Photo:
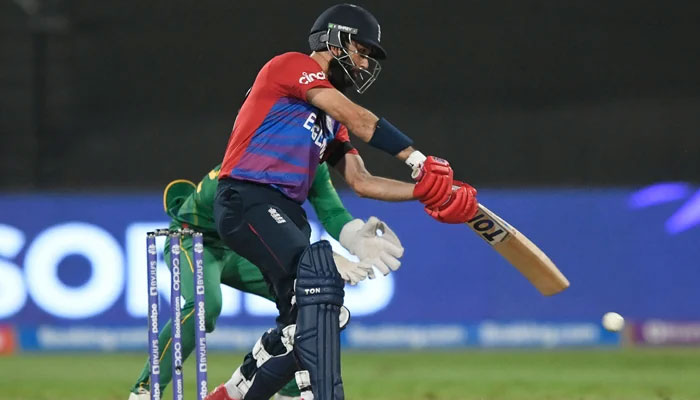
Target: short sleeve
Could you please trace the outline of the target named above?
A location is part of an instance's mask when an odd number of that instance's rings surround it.
[[[328,80],[327,74],[323,72],[319,64],[309,56],[301,53],[286,53],[271,60],[268,81],[278,88],[282,97],[294,97],[306,102],[306,94],[309,89],[320,87],[333,88],[332,84]]]

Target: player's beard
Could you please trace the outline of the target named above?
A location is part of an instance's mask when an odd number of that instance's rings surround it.
[[[347,74],[337,59],[333,58],[329,64],[328,77],[329,81],[335,88],[341,92],[345,93],[349,88],[353,86],[353,82]]]

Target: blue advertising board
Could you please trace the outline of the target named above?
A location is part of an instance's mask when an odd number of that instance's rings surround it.
[[[400,271],[347,289],[346,303],[351,310],[356,330],[344,339],[373,346],[366,337],[380,337],[394,327],[416,332],[428,327],[448,329],[439,333],[450,345],[486,345],[499,342],[499,332],[546,332],[578,323],[596,323],[606,311],[614,310],[633,320],[656,318],[683,320],[700,320],[700,296],[696,293],[700,278],[700,189],[686,183],[664,183],[636,189],[481,190],[478,199],[539,245],[571,280],[571,287],[561,294],[544,298],[514,269],[466,226],[439,224],[424,213],[418,203],[385,203],[342,194],[345,204],[355,217],[364,218],[374,215],[386,221],[400,237],[406,250]],[[77,326],[100,327],[104,326],[143,327],[146,314],[145,232],[156,227],[167,227],[160,194],[132,195],[110,194],[90,195],[3,195],[0,201],[0,323],[28,328],[65,329]],[[270,325],[276,308],[264,299],[228,289],[224,291],[224,308],[219,326],[258,327]],[[163,304],[167,304],[168,269],[162,264],[159,271]],[[328,237],[309,210],[314,230],[312,240]],[[541,324],[529,331],[522,326]],[[560,324],[555,329],[547,323]]]

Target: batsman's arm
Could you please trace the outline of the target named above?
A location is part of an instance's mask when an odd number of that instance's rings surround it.
[[[342,159],[334,166],[341,174],[350,187],[360,196],[385,201],[406,201],[414,199],[414,184],[386,178],[374,176],[366,169],[362,159],[358,154],[346,153]]]
[[[425,162],[419,159],[426,158],[412,147],[413,141],[384,118],[379,118],[370,111],[354,103],[336,89],[316,87],[308,90],[306,94],[307,101],[324,111],[347,128],[355,135],[372,146],[398,158],[418,170],[414,178],[418,183],[409,195],[409,184],[383,178],[374,177],[366,171],[362,161],[346,161],[339,169],[350,186],[361,196],[390,201],[417,199],[427,207],[433,207],[446,203],[452,194],[453,172],[447,161],[436,157],[431,157]]]
[[[344,125],[356,136],[365,142],[369,142],[375,130],[376,125],[379,119],[375,114],[363,107],[354,103],[339,91],[332,88],[319,87],[310,89],[306,92],[307,101],[325,112],[337,121]]]
[[[339,91],[333,88],[317,87],[308,90],[306,94],[307,101],[325,112],[337,121],[347,127],[349,131],[363,141],[400,159],[404,162],[414,150],[411,146],[413,141],[385,119],[378,117],[368,109],[354,103]]]
[[[335,189],[331,181],[327,163],[319,164],[314,180],[310,189],[308,198],[318,217],[321,223],[325,229],[334,239],[339,240],[341,229],[348,223],[354,219],[344,206]]]

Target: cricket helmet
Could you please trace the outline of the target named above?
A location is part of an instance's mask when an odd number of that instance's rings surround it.
[[[330,51],[330,47],[335,47],[343,50],[339,56],[332,53],[334,58],[340,65],[352,84],[359,93],[363,93],[376,79],[381,69],[378,59],[386,59],[386,51],[381,45],[381,28],[376,18],[368,11],[361,7],[350,4],[341,4],[330,7],[326,10],[316,19],[309,33],[309,43],[311,51]],[[351,51],[347,48],[350,41],[355,41],[371,49],[370,55],[362,55],[368,62],[368,68],[361,68],[355,64],[350,56]]]

